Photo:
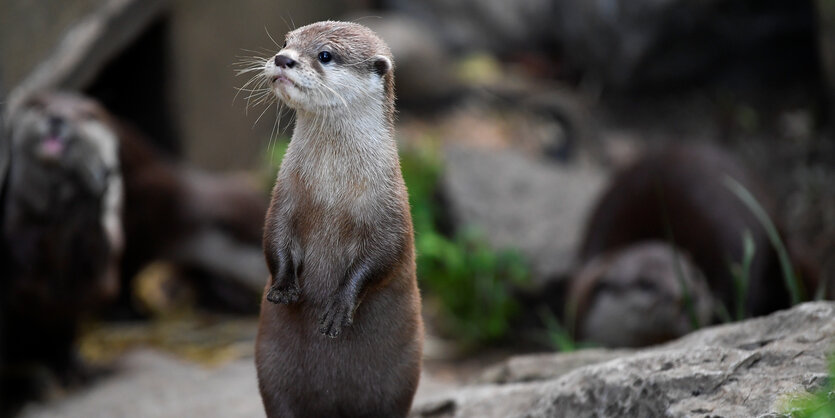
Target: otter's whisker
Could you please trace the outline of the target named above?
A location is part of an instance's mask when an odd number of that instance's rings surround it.
[[[282,48],[282,45],[281,45],[275,41],[273,37],[270,34],[266,26],[264,28],[267,35],[272,42],[280,49]]]

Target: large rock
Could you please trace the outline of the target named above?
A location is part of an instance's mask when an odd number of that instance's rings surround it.
[[[448,146],[445,153],[442,185],[449,202],[453,222],[460,226],[474,226],[485,232],[493,247],[519,249],[532,266],[534,277],[540,282],[552,277],[566,274],[573,265],[576,250],[585,222],[585,218],[602,187],[605,175],[599,168],[580,162],[561,164],[542,158],[535,158],[512,149],[496,150],[459,146]]]
[[[512,359],[500,367],[513,368],[514,364],[523,364],[526,370],[540,370],[536,373],[507,371],[498,375],[502,384],[479,384],[437,397],[422,400],[413,407],[412,417],[594,417],[705,416],[750,417],[782,413],[787,400],[818,388],[827,380],[827,357],[835,342],[835,302],[816,302],[802,305],[764,317],[702,330],[674,342],[611,360],[566,371],[559,359],[566,354]],[[557,373],[548,372],[557,368]]]

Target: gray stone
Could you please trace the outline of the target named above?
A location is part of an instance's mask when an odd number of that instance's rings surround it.
[[[644,350],[609,361],[575,369],[566,374],[544,372],[560,362],[546,356],[530,357],[525,361],[511,360],[508,365],[523,363],[526,369],[537,368],[532,362],[539,364],[541,380],[531,381],[530,373],[506,373],[527,381],[523,384],[507,378],[508,383],[469,386],[440,397],[423,400],[414,406],[412,416],[431,417],[566,417],[705,416],[748,417],[782,413],[787,400],[818,388],[827,378],[826,358],[835,343],[835,302],[813,302],[764,317],[702,330],[667,344]],[[557,359],[565,354],[552,354]]]
[[[485,370],[476,382],[484,384],[496,384],[538,381],[555,379],[578,368],[609,361],[632,353],[632,350],[587,349],[556,355],[548,353],[513,357]]]
[[[531,264],[536,282],[541,282],[555,276],[566,274],[572,266],[586,216],[602,187],[605,175],[599,168],[579,162],[563,164],[532,157],[511,149],[491,150],[453,145],[446,148],[442,186],[449,201],[453,222],[459,226],[474,226],[486,233],[488,239],[495,248],[511,248],[520,250]]]

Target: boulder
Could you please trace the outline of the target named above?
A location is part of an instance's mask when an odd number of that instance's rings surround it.
[[[518,249],[531,265],[535,282],[541,283],[555,276],[565,275],[571,268],[586,216],[602,188],[605,175],[601,169],[579,161],[561,165],[545,158],[528,155],[513,149],[494,150],[451,144],[445,151],[442,188],[448,201],[453,223],[459,226],[473,226],[484,232],[492,247]]]
[[[495,375],[491,383],[479,383],[437,397],[422,399],[413,406],[412,417],[566,417],[707,416],[748,417],[783,414],[789,400],[821,387],[827,379],[827,357],[835,342],[835,302],[812,302],[756,319],[704,329],[667,344],[623,355],[608,361],[582,366],[569,371],[561,359],[582,355],[577,353],[544,355],[512,358],[499,366],[507,371]],[[602,358],[598,351],[593,357]],[[523,370],[537,370],[534,374]]]

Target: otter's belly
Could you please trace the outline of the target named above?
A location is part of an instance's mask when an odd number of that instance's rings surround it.
[[[419,379],[422,332],[419,313],[413,299],[418,295],[387,287],[371,293],[356,311],[353,325],[344,329],[338,338],[329,338],[319,332],[319,317],[324,311],[324,305],[305,301],[295,306],[277,305],[266,301],[262,302],[262,317],[256,349],[259,384],[268,414],[279,416],[403,416],[407,413]]]

